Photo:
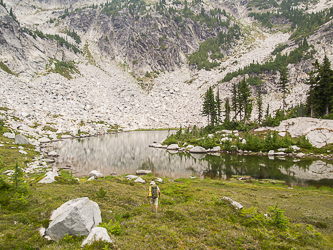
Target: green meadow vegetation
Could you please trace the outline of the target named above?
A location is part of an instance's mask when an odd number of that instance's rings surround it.
[[[159,184],[162,193],[160,206],[157,214],[151,212],[146,199],[148,184],[135,184],[123,177],[108,177],[87,183],[86,178],[80,178],[80,183],[65,184],[57,182],[52,184],[42,185],[28,179],[30,186],[27,193],[12,200],[9,205],[1,205],[0,212],[0,249],[79,249],[84,236],[66,236],[60,242],[48,241],[40,236],[37,231],[39,227],[48,225],[51,212],[67,201],[73,199],[81,197],[88,197],[99,204],[101,210],[103,223],[99,226],[105,227],[113,240],[114,244],[107,244],[100,242],[93,247],[83,249],[130,249],[134,248],[145,249],[303,249],[332,249],[332,211],[333,191],[329,188],[317,189],[296,187],[292,190],[281,184],[277,184],[253,182],[244,182],[233,179],[227,181],[206,179],[176,179],[164,178],[165,184]],[[245,206],[242,210],[237,210],[227,202],[220,198],[227,196]],[[154,179],[153,175],[143,176],[147,183]],[[1,196],[6,185],[2,180],[1,185]]]

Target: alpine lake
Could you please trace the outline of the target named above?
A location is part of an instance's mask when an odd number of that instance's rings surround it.
[[[333,187],[333,166],[332,162],[316,158],[273,157],[269,156],[245,155],[220,153],[208,154],[191,154],[184,152],[172,152],[165,149],[155,148],[149,147],[150,143],[163,141],[170,132],[166,131],[133,131],[125,133],[109,134],[101,136],[59,141],[50,145],[60,154],[54,165],[59,168],[67,168],[72,171],[75,176],[88,176],[90,171],[97,170],[104,174],[104,176],[111,175],[136,174],[136,170],[151,170],[153,175],[157,177],[186,178],[192,177],[218,179],[227,179],[234,178],[258,181],[266,181],[282,183],[292,186],[308,187],[311,186],[317,187],[324,186]]]

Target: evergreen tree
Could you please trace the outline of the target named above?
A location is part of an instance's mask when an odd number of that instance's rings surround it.
[[[323,91],[320,92],[322,92],[322,96],[324,103],[325,111],[325,115],[329,115],[330,109],[332,105],[333,97],[332,92],[333,88],[332,84],[333,78],[333,72],[331,69],[331,64],[327,56],[325,55],[324,61],[318,72],[320,77],[319,81],[319,85]]]
[[[287,68],[286,67],[282,67],[280,70],[280,85],[283,95],[283,99],[282,110],[284,115],[285,113],[285,105],[286,93],[288,92],[287,85],[288,87],[288,83]]]
[[[239,89],[239,105],[240,120],[242,120],[242,118],[241,114],[244,109],[244,119],[247,120],[251,116],[252,108],[252,103],[251,98],[250,100],[251,94],[250,89],[247,82],[244,77],[244,79],[239,83],[238,87]]]
[[[217,91],[215,103],[216,105],[216,123],[219,124],[221,120],[221,101],[219,95],[219,88]]]
[[[238,108],[238,96],[237,87],[236,83],[233,84],[232,97],[232,111],[234,111],[234,118],[232,119],[236,119]]]
[[[229,98],[226,98],[225,107],[225,118],[224,122],[227,123],[231,122],[230,121],[230,114],[231,108],[229,102]]]
[[[208,87],[210,88],[206,91],[204,98],[204,101],[202,114],[207,116],[208,118],[208,124],[214,125],[214,123],[216,119],[216,105],[213,91],[212,87]]]
[[[260,126],[262,119],[263,108],[262,105],[263,105],[262,94],[261,86],[258,86],[257,95],[257,99],[258,115],[258,123]]]
[[[315,117],[315,104],[316,106],[315,97],[315,88],[317,84],[317,79],[316,74],[319,72],[317,71],[313,70],[308,73],[309,77],[308,83],[307,81],[306,84],[310,85],[308,93],[307,101],[307,105],[310,110],[310,115],[311,117]],[[315,63],[313,63],[313,66],[318,69],[319,64],[317,59]]]

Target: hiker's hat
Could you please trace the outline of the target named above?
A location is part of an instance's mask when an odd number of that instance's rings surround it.
[[[153,180],[152,182],[151,180],[150,185],[152,185],[156,184]]]

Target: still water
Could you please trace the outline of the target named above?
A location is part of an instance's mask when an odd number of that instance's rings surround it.
[[[164,149],[159,149],[148,147],[153,141],[160,142],[168,136],[168,131],[132,131],[134,132],[105,135],[98,137],[91,137],[82,139],[66,140],[53,143],[60,156],[57,158],[56,166],[60,167],[68,165],[72,167],[76,176],[87,176],[91,170],[98,170],[105,175],[109,175],[113,173],[118,175],[125,174],[134,174],[138,169],[152,170],[154,176],[179,178],[192,176],[196,176],[200,178],[222,178],[227,179],[234,176],[248,176],[259,179],[273,179],[282,180],[291,185],[305,186],[312,185],[329,186],[333,187],[333,165],[320,160],[300,159],[283,157],[277,158],[273,158],[265,156],[242,156],[234,154],[203,155],[194,154],[169,152]]]

